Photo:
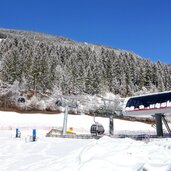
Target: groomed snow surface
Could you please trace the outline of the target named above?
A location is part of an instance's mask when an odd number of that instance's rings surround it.
[[[52,115],[38,114],[19,114],[11,112],[0,112],[0,171],[94,171],[151,171],[171,171],[171,138],[150,139],[146,139],[142,141],[138,141],[127,138],[109,138],[107,135],[98,140],[92,139],[70,139],[45,137],[46,133],[52,128],[62,129],[63,121],[63,114]],[[155,129],[149,125],[137,122],[133,122],[118,120],[114,119],[114,124],[115,134],[155,134]],[[93,122],[93,117],[84,115],[68,115],[68,128],[72,126],[76,133],[87,134],[89,133],[90,127]],[[108,134],[109,119],[100,117],[95,119],[105,127],[105,133]],[[29,142],[27,137],[32,135],[32,129],[36,129],[38,138],[36,142]],[[21,138],[15,138],[15,129],[18,128],[21,132]]]

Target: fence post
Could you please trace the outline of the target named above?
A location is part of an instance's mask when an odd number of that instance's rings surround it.
[[[19,130],[20,129],[16,128],[16,138],[20,138],[21,135]]]
[[[36,129],[33,129],[33,141],[36,141]]]
[[[112,137],[114,134],[114,130],[113,127],[114,129],[113,124],[113,115],[110,114],[109,117],[109,133]]]

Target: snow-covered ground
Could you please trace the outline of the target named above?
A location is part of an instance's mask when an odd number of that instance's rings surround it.
[[[45,137],[46,133],[52,128],[62,129],[63,121],[63,114],[54,115],[36,114],[19,114],[12,112],[0,112],[0,171],[68,171],[86,171],[90,170],[107,171],[146,171],[144,170],[153,171],[171,171],[171,138],[159,139],[146,139],[142,141],[137,141],[127,138],[112,138],[105,136],[99,140],[91,139],[86,140],[84,139],[74,139],[52,138]],[[155,134],[155,129],[149,125],[137,122],[133,122],[118,120],[114,119],[114,124],[115,134]],[[83,133],[87,134],[93,121],[93,117],[84,115],[68,115],[68,128],[72,126],[76,133]],[[100,117],[95,120],[102,123],[105,128],[105,133],[108,134],[109,119],[105,118],[100,118]],[[28,142],[28,136],[32,135],[32,129],[36,129],[38,138],[36,142]],[[15,128],[19,128],[21,132],[21,138],[15,138]]]

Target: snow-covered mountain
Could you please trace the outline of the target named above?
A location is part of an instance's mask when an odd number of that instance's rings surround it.
[[[132,95],[138,92],[153,91],[162,91],[171,89],[171,68],[167,65],[160,62],[154,63],[147,59],[144,59],[132,52],[89,43],[81,43],[62,37],[26,31],[0,29],[0,37],[1,41],[0,46],[0,70],[1,68],[0,77],[1,84],[0,93],[2,101],[0,105],[1,107],[8,103],[4,101],[4,96],[10,100],[14,99],[13,95],[9,91],[5,91],[11,87],[17,87],[18,94],[22,96],[26,94],[31,97],[34,93],[41,94],[40,100],[46,96],[53,95],[56,91],[58,94],[73,95],[82,95],[86,94],[91,95],[101,95],[107,92],[110,92],[114,94],[118,94],[123,97]],[[10,103],[10,106],[15,105]]]

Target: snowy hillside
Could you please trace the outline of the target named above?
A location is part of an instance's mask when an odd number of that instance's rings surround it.
[[[66,38],[38,33],[26,31],[4,29],[0,29],[0,38],[5,40],[0,42],[0,59],[1,63],[0,82],[0,108],[10,107],[15,108],[14,95],[7,91],[3,94],[5,88],[10,87],[18,81],[18,92],[20,96],[25,95],[28,101],[35,93],[41,100],[52,95],[57,91],[62,95],[102,95],[105,93],[110,92],[116,95],[118,94],[122,97],[131,96],[138,92],[147,91],[152,92],[170,90],[171,86],[171,70],[169,66],[160,62],[154,63],[148,59],[144,59],[132,52],[96,44],[76,42]],[[9,101],[5,101],[6,97]]]
[[[53,127],[62,128],[63,120],[63,114],[54,115],[32,114],[20,114],[9,112],[0,112],[0,170],[3,171],[67,171],[85,171],[89,170],[108,171],[153,171],[171,171],[171,146],[170,139],[146,139],[143,141],[137,141],[127,138],[120,139],[118,138],[112,138],[105,136],[98,140],[92,140],[53,138],[48,138],[44,135]],[[149,125],[143,123],[123,121],[114,119],[114,123],[115,135],[122,133],[133,134],[141,134],[145,133],[148,134],[155,133],[155,129]],[[89,133],[90,127],[93,122],[93,117],[83,115],[77,116],[73,115],[69,115],[68,120],[68,127],[72,127],[76,133]],[[28,142],[26,138],[32,134],[32,129],[36,128],[38,139],[36,142]],[[101,117],[95,119],[104,125],[106,134],[108,134],[109,119],[105,118],[99,118]],[[21,132],[21,138],[15,138],[15,128],[19,128]]]
[[[28,131],[33,129],[44,130],[46,133],[53,128],[63,129],[62,128],[64,115],[62,114],[50,114],[52,115],[44,114],[19,114],[11,112],[0,112],[0,130],[14,130],[15,133],[15,129],[18,128],[20,129],[22,134],[24,134]],[[128,134],[134,133],[134,131],[139,134],[143,134],[145,133],[150,134],[155,133],[155,130],[151,125],[138,122],[122,121],[124,120],[114,119],[115,134],[121,134],[130,133]],[[91,125],[95,122],[92,116],[82,115],[69,115],[68,118],[68,128],[72,127],[75,133],[82,133],[89,134]],[[108,136],[109,130],[109,120],[108,118],[96,117],[96,122],[102,123],[105,129],[105,134],[107,134]],[[45,136],[43,135],[38,135],[41,136]]]

